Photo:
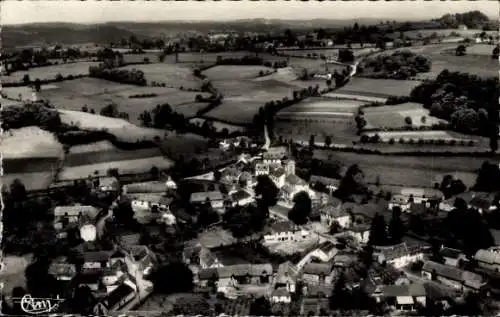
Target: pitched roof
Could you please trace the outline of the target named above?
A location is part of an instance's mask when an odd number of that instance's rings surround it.
[[[237,201],[251,197],[251,195],[247,192],[243,190],[239,190],[235,192],[231,194],[230,193],[231,200],[236,201]]]
[[[286,279],[291,278],[295,278],[298,274],[298,269],[292,262],[288,261],[287,262],[281,263],[278,267],[277,271],[277,275],[279,282],[286,282]]]
[[[128,194],[127,196],[132,200],[136,200],[141,201],[148,202],[152,204],[157,204],[168,205],[174,200],[172,197],[168,197],[163,194],[147,193],[135,193],[133,194]]]
[[[48,270],[49,274],[57,276],[61,275],[76,276],[77,272],[76,271],[76,267],[74,264],[59,262],[52,262],[50,265]]]
[[[483,249],[479,249],[474,256],[474,258],[478,261],[494,265],[500,265],[500,252],[495,249],[489,249],[487,250]]]
[[[380,294],[384,297],[396,297],[405,296],[418,297],[427,295],[425,287],[422,283],[411,283],[413,284],[397,285],[382,285],[378,286],[375,292]]]
[[[269,172],[270,168],[268,164],[262,163],[256,163],[255,168],[256,171],[262,171]]]
[[[431,273],[435,270],[437,275],[442,276],[447,278],[458,282],[462,282],[466,285],[475,288],[479,288],[484,281],[481,275],[468,271],[463,270],[456,267],[446,265],[431,261],[426,261],[422,269],[423,271]]]
[[[335,245],[330,241],[326,240],[328,241],[326,241],[322,243],[318,246],[318,249],[326,253],[330,252],[331,250],[335,249]]]
[[[157,181],[153,181],[149,182],[146,182],[134,183],[122,186],[124,187],[124,191],[128,194],[137,193],[165,193],[167,189],[167,186],[165,182]]]
[[[332,272],[333,266],[331,263],[309,263],[304,266],[303,271],[304,274],[319,275],[323,274],[326,275],[330,274]]]
[[[292,232],[297,231],[294,224],[288,221],[279,221],[281,222],[276,222],[270,225],[266,231],[267,234],[279,233],[286,232]]]
[[[275,168],[271,170],[270,174],[275,177],[279,177],[283,175],[285,175],[285,169],[282,167],[277,167],[279,168]]]
[[[213,277],[214,272],[218,278],[229,278],[233,276],[243,276],[247,275],[254,276],[268,275],[272,275],[273,272],[271,264],[240,264],[236,265],[231,265],[218,268],[214,269],[210,269],[200,270],[198,274],[200,279],[205,279]]]
[[[445,247],[443,247],[439,252],[441,256],[448,258],[457,259],[458,259],[462,252],[461,250]]]
[[[96,207],[92,206],[76,205],[72,205],[74,206],[58,206],[54,208],[54,216],[58,217],[59,216],[65,216],[66,213],[69,216],[77,216],[81,213],[82,215],[86,215],[93,219],[95,219],[99,213],[99,211]]]
[[[115,251],[84,251],[80,256],[84,261],[85,262],[101,262],[108,261],[111,257],[114,252]]]
[[[379,249],[377,253],[383,255],[385,260],[388,261],[396,259],[407,255],[414,254],[420,252],[422,252],[422,248],[418,245],[413,246],[409,246],[404,242],[390,247],[384,247]]]
[[[301,186],[307,185],[307,182],[302,179],[296,175],[295,174],[291,174],[287,176],[285,181],[289,184],[292,185],[303,185]]]
[[[118,303],[125,297],[136,291],[132,288],[132,287],[125,283],[119,286],[105,297],[102,302],[105,306],[105,307],[109,309],[113,307]]]
[[[191,202],[205,202],[208,197],[211,201],[213,201],[224,200],[222,193],[219,191],[209,191],[207,192],[200,192],[192,193],[190,199]]]
[[[114,188],[114,189],[118,189],[119,187],[119,183],[117,178],[115,177],[100,177],[99,180],[99,186],[104,186],[109,187],[107,186]]]

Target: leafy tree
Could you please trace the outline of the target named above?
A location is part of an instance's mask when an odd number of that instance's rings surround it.
[[[257,184],[255,188],[255,192],[256,196],[260,196],[264,204],[268,206],[272,206],[276,205],[277,201],[277,197],[279,192],[279,190],[271,179],[266,175],[261,175],[257,177]]]
[[[492,53],[492,59],[498,59],[499,55],[500,49],[499,45],[497,45],[493,48]]]
[[[369,236],[369,242],[367,242],[371,245],[386,245],[387,243],[387,226],[385,220],[383,216],[377,213],[376,213],[373,219],[372,219]]]
[[[129,199],[121,199],[118,203],[116,207],[113,211],[113,217],[118,224],[124,225],[128,227],[133,225],[134,223],[135,225],[134,216],[134,212],[132,208],[131,203]]]
[[[108,105],[101,109],[100,114],[100,115],[109,117],[113,118],[117,118],[118,116],[118,107],[116,104],[112,103]]]
[[[36,92],[40,92],[41,88],[41,83],[40,79],[36,78],[33,85],[34,85],[34,88]]]
[[[412,118],[408,116],[406,117],[405,118],[405,123],[408,125],[412,125]]]
[[[348,200],[352,194],[367,194],[367,188],[364,179],[364,174],[357,164],[354,164],[349,167],[341,181],[337,190],[335,193],[338,197],[344,200]]]
[[[168,294],[180,292],[188,292],[192,291],[194,285],[193,280],[193,273],[188,267],[188,266],[181,262],[172,262],[168,264],[163,266],[162,266],[155,271],[151,276],[151,280],[153,281],[156,292],[164,294]],[[165,281],[170,281],[169,283],[165,283]]]
[[[466,55],[466,46],[462,44],[462,45],[457,46],[455,54],[457,55],[455,56],[462,56]]]
[[[150,127],[152,122],[152,118],[150,112],[146,110],[145,110],[140,114],[138,119],[142,122],[142,125],[146,127]]]
[[[270,302],[264,297],[259,297],[252,302],[250,306],[249,315],[254,316],[270,316],[272,315]]]
[[[310,147],[314,147],[315,143],[315,136],[313,135],[311,135],[309,141],[309,145]]]
[[[298,225],[302,225],[307,223],[309,214],[311,213],[312,207],[312,202],[307,192],[302,191],[302,192],[297,193],[293,199],[294,203],[293,207],[288,214],[288,218],[293,222]]]
[[[481,168],[479,169],[475,184],[473,189],[477,191],[485,191],[490,192],[500,190],[500,185],[498,181],[500,174],[500,169],[498,164],[493,164],[486,161],[481,165]]]
[[[331,225],[330,224],[329,233],[332,235],[339,233],[341,231],[341,227],[340,225],[337,221],[333,221]]]
[[[70,301],[70,308],[72,313],[79,314],[88,315],[92,314],[92,308],[96,305],[97,301],[94,296],[91,290],[87,285],[83,285],[76,288],[73,296]]]
[[[23,77],[23,83],[25,84],[29,84],[31,80],[30,81],[30,76],[27,74],[26,73]]]
[[[224,218],[226,227],[231,231],[233,237],[238,238],[242,238],[252,234],[252,229],[251,225],[252,221],[252,215],[248,211],[248,210],[240,206],[237,206],[227,211],[223,218]]]
[[[327,147],[329,147],[331,145],[332,141],[331,136],[326,136],[325,138],[325,142],[324,142]]]
[[[353,62],[354,60],[354,55],[352,51],[353,50],[345,49],[340,49],[338,55],[339,62],[344,63]]]
[[[329,299],[329,305],[331,310],[340,309],[349,309],[350,299],[350,294],[348,288],[347,290],[345,274],[342,271],[335,283],[332,293]]]
[[[392,213],[392,217],[389,223],[388,230],[391,241],[392,244],[396,244],[401,242],[406,230],[402,220],[401,219],[401,208],[397,207],[394,207]]]

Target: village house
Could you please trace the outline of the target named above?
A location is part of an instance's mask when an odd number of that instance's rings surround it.
[[[307,284],[331,284],[334,278],[334,274],[333,265],[330,263],[319,263],[311,262],[304,265],[302,272],[302,280]]]
[[[274,281],[274,285],[276,289],[281,288],[285,288],[288,292],[292,293],[296,292],[298,269],[294,264],[289,261],[282,263],[278,266],[278,269]]]
[[[462,259],[462,261],[466,260],[466,258],[464,254],[463,254],[461,250],[446,247],[442,247],[439,252],[440,256],[444,259],[445,263],[443,264],[455,267],[459,267],[460,262]]]
[[[330,314],[326,313],[329,311],[329,296],[332,292],[333,288],[331,285],[322,284],[320,285],[309,285],[304,287],[303,291],[304,295],[300,304],[300,316],[325,316]]]
[[[136,298],[137,294],[136,290],[130,285],[126,283],[119,286],[100,301],[96,305],[93,309],[93,314],[100,316],[104,316],[110,313],[118,311],[124,307],[129,303]]]
[[[421,283],[411,283],[413,284],[395,285],[378,285],[372,295],[378,302],[384,302],[398,311],[415,311],[417,304],[426,307],[427,293],[423,284]]]
[[[105,285],[104,285],[102,280],[103,276],[103,271],[99,272],[94,272],[80,273],[75,276],[71,282],[76,288],[83,286],[87,286],[91,290],[93,294],[102,296],[107,294],[107,290]]]
[[[338,250],[333,243],[329,241],[325,241],[320,244],[317,248],[310,253],[310,258],[315,258],[321,261],[322,262],[330,262],[335,256],[338,252]]]
[[[424,252],[423,248],[419,245],[409,246],[404,242],[397,245],[388,247],[377,247],[377,249],[374,253],[377,257],[378,262],[382,264],[383,263],[389,264],[393,266],[398,269],[400,269],[410,264],[419,260],[423,260],[424,256]]]
[[[358,260],[358,256],[354,253],[347,251],[339,251],[334,257],[332,262],[333,262],[334,267],[343,268],[347,268],[353,266]]]
[[[388,209],[393,210],[394,207],[400,207],[402,212],[406,212],[410,211],[410,208],[412,204],[413,203],[409,202],[409,198],[401,195],[394,195],[388,204]]]
[[[142,182],[129,184],[122,186],[122,193],[126,195],[127,194],[139,194],[143,193],[154,194],[165,194],[170,187],[177,187],[175,183],[169,184],[167,182],[155,181],[151,181],[149,182]]]
[[[165,211],[169,210],[170,205],[173,200],[171,197],[167,197],[161,194],[137,193],[139,194],[132,194],[128,195],[131,201],[131,205],[134,212],[139,211],[152,211],[155,207],[159,211]]]
[[[240,176],[242,172],[238,169],[234,167],[227,167],[222,171],[221,176],[221,182],[223,182],[227,184],[237,184],[239,180]]]
[[[71,227],[75,226],[79,223],[79,219],[84,215],[91,219],[96,219],[99,213],[98,209],[92,206],[75,205],[73,206],[58,206],[54,208],[54,228],[58,231],[62,231],[66,229],[71,226]]]
[[[219,191],[208,191],[206,192],[200,192],[192,193],[190,199],[191,204],[195,205],[198,204],[203,204],[209,201],[213,209],[224,209],[224,199],[225,201],[223,194]]]
[[[302,229],[298,229],[295,225],[288,221],[283,221],[281,222],[277,222],[272,224],[267,230],[264,234],[264,243],[272,243],[282,241],[302,241],[310,237],[310,232],[306,230]]]
[[[218,292],[227,293],[232,291],[230,290],[241,285],[257,285],[264,286],[269,285],[272,281],[272,276],[273,272],[271,264],[240,264],[236,265],[225,266],[211,269],[203,269],[198,272],[198,279],[200,286],[207,287],[210,280],[216,279]]]
[[[345,231],[345,233],[353,237],[358,243],[362,243],[364,244],[368,243],[369,239],[369,235],[370,227],[368,224],[363,224],[365,223],[359,224],[357,223],[352,225],[348,228]]]
[[[308,183],[303,180],[296,175],[292,174],[286,177],[284,186],[281,189],[282,196],[285,201],[289,203],[293,203],[293,200],[296,194],[303,191],[307,193],[311,199],[316,195],[309,187]]]
[[[113,255],[115,250],[111,250],[107,251],[101,250],[97,251],[91,250],[80,250],[77,256],[78,262],[82,263],[82,272],[98,272],[102,270],[111,266],[111,259]]]
[[[229,195],[232,206],[244,206],[254,202],[254,198],[251,194],[244,190],[238,190],[228,194]]]
[[[342,207],[342,202],[338,199],[332,198],[329,204],[320,209],[320,218],[322,223],[329,227],[331,226],[333,222],[337,222],[341,228],[345,228],[351,226],[351,217]]]
[[[102,192],[103,193],[118,193],[120,190],[120,185],[118,180],[116,177],[112,177],[108,176],[110,177],[99,177],[98,180],[98,188],[97,186],[98,191]]]
[[[107,294],[113,291],[123,283],[128,277],[126,266],[124,263],[116,262],[108,268],[103,271],[102,278],[102,283],[106,289]]]
[[[263,163],[270,165],[281,165],[282,163],[282,159],[288,154],[288,150],[287,147],[283,146],[280,146],[276,147],[270,147],[266,152],[262,154],[262,159]]]
[[[262,163],[256,163],[255,168],[255,176],[265,175],[269,175],[270,171],[270,168],[268,164]]]
[[[476,209],[481,214],[486,211],[492,211],[496,209],[496,206],[493,205],[494,199],[494,195],[490,193],[483,192],[467,191],[469,192],[462,193],[444,201],[439,204],[439,209],[448,212],[454,209],[455,200],[458,198],[463,199],[467,203],[467,207]]]
[[[276,167],[278,168],[273,168],[269,174],[270,179],[272,180],[278,189],[281,189],[285,184],[285,180],[286,176],[285,169],[282,167]]]
[[[409,202],[418,203],[433,201],[442,201],[443,197],[443,193],[440,190],[421,188],[403,188],[398,192],[394,193],[396,197],[396,195],[406,198]]]
[[[486,282],[481,275],[454,267],[431,261],[426,261],[422,269],[422,275],[425,279],[432,280],[436,280],[448,286],[463,292],[464,291],[473,291],[478,292],[484,289]]]
[[[60,281],[71,281],[77,274],[76,265],[68,261],[67,257],[59,257],[54,259],[50,265],[48,271],[49,274],[53,276]]]
[[[476,260],[479,267],[496,272],[500,272],[500,248],[496,247],[493,247],[488,249],[482,249],[478,250],[474,256],[475,261]]]
[[[271,294],[270,298],[270,302],[273,303],[277,303],[290,304],[292,300],[291,295],[291,293],[284,287],[279,287],[281,288],[274,289]]]
[[[332,193],[337,190],[338,187],[340,183],[340,180],[335,179],[317,175],[311,175],[310,179],[310,183],[311,187],[315,188],[318,186],[324,185],[328,189],[330,193]]]
[[[128,250],[127,249],[129,258],[137,265],[137,269],[142,273],[142,275],[146,277],[149,276],[156,266],[158,262],[155,253],[150,250],[147,246],[143,245],[139,245],[135,246],[131,246]]]

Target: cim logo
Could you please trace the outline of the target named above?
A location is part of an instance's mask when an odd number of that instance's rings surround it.
[[[19,300],[21,308],[23,312],[34,315],[45,314],[50,313],[56,311],[60,304],[64,299],[59,298],[59,294],[56,298],[35,298],[28,294],[26,294]]]

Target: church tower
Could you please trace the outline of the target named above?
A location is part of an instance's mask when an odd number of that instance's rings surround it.
[[[285,172],[287,176],[291,175],[295,175],[295,165],[296,165],[294,160],[292,159],[288,159],[286,163],[285,170]]]

